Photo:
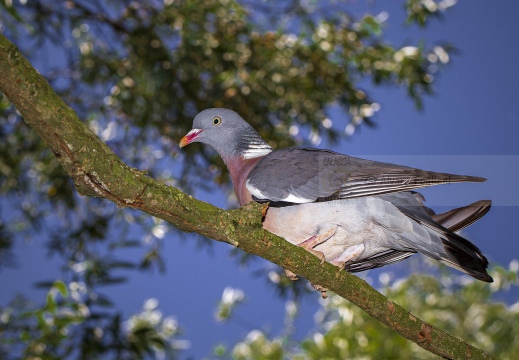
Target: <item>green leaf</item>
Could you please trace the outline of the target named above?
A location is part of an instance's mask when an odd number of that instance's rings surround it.
[[[53,283],[53,288],[57,290],[58,290],[62,297],[66,298],[67,296],[68,298],[68,291],[67,287],[65,283],[59,280]]]
[[[11,0],[8,5],[6,0],[0,0],[0,7],[4,8],[16,21],[21,22],[22,22],[22,19],[16,10],[12,5],[12,4]]]
[[[51,293],[53,292],[49,292],[47,295],[46,308],[44,308],[52,314],[56,314],[56,308],[57,308],[55,299],[53,294]]]

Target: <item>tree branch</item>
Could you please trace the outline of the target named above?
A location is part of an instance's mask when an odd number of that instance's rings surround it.
[[[321,264],[318,258],[306,251],[264,230],[261,223],[261,205],[250,204],[241,209],[226,211],[195,199],[175,188],[160,184],[137,170],[126,165],[94,134],[80,121],[75,112],[58,97],[47,82],[30,64],[15,46],[0,34],[0,89],[22,115],[24,119],[39,135],[54,153],[60,163],[73,180],[80,194],[108,199],[121,207],[137,209],[167,221],[186,232],[195,232],[209,238],[236,246],[249,253],[257,255],[304,277],[315,284],[319,284],[357,305],[372,316],[428,351],[448,359],[494,359],[491,355],[426,323],[396,304],[390,301],[364,281],[328,263]]]

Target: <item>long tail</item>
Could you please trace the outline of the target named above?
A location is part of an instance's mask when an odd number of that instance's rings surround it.
[[[469,241],[453,232],[458,231],[468,226],[478,220],[488,212],[492,203],[487,200],[482,200],[467,206],[452,210],[442,214],[429,214],[430,218],[425,217],[421,214],[412,212],[402,207],[398,208],[406,215],[437,233],[442,241],[443,246],[445,253],[444,255],[429,253],[428,255],[447,265],[455,268],[470,275],[479,280],[487,282],[493,282],[492,277],[487,273],[488,261],[479,248]]]
[[[479,280],[487,282],[493,282],[492,277],[487,273],[488,261],[486,258],[476,246],[467,240],[454,233],[446,233],[441,238],[445,251],[447,254],[447,258],[438,259],[438,261],[455,268],[470,275]]]
[[[487,273],[488,261],[486,258],[476,246],[467,240],[455,234],[444,233],[445,237],[442,237],[442,241],[449,258],[440,261],[485,282],[493,282],[492,277]],[[444,227],[454,232],[461,230],[474,223],[486,214],[490,209],[491,205],[491,201],[487,200],[481,200],[470,205],[452,210],[445,213],[431,216],[435,221]]]
[[[400,261],[412,255],[418,251],[447,265],[468,274],[481,281],[492,282],[492,278],[487,272],[488,260],[475,245],[455,233],[465,228],[481,218],[488,212],[491,206],[491,201],[483,200],[474,203],[467,206],[451,210],[442,214],[436,214],[430,209],[423,205],[424,198],[418,193],[413,193],[413,197],[409,198],[404,193],[399,196],[395,194],[385,198],[404,214],[426,227],[442,240],[443,249],[438,251],[432,251],[426,247],[422,247],[414,251],[388,250],[357,262],[347,264],[345,270],[352,273],[381,267],[385,265]],[[421,211],[417,211],[416,205],[410,199],[419,202]]]

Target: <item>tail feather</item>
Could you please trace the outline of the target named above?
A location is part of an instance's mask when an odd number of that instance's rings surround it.
[[[491,208],[491,200],[481,200],[467,206],[451,210],[442,214],[435,214],[431,216],[435,222],[452,231],[459,231],[467,227],[475,222],[485,215]]]
[[[447,257],[440,260],[438,260],[446,264],[470,275],[479,280],[487,282],[493,282],[492,277],[488,274],[486,270],[489,264],[487,259],[475,245],[458,235],[453,233],[446,233],[441,238]]]
[[[493,281],[486,271],[488,265],[488,261],[478,248],[467,240],[457,235],[453,236],[447,233],[445,238],[441,237],[445,250],[449,256],[449,259],[439,260],[446,264],[470,275],[482,281],[489,282]],[[451,210],[442,214],[432,215],[433,220],[451,231],[459,231],[467,227],[475,222],[485,215],[491,209],[491,201],[487,200],[481,200],[467,206]]]
[[[490,201],[478,201],[478,202],[462,208],[452,210],[446,213],[438,215],[426,215],[416,212],[412,212],[402,207],[398,207],[401,212],[435,232],[439,235],[443,245],[444,254],[438,254],[422,251],[421,252],[447,265],[455,268],[470,275],[479,280],[487,282],[493,282],[492,277],[487,273],[488,261],[479,248],[467,240],[453,232],[462,229],[476,221],[484,215],[490,208]]]

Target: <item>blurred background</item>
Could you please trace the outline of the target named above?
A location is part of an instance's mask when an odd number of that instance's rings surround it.
[[[479,0],[457,4],[455,0],[359,1],[103,1],[14,1],[0,0],[0,32],[16,45],[85,123],[129,165],[144,171],[158,181],[183,189],[197,198],[227,209],[238,207],[224,164],[212,150],[197,143],[180,150],[177,141],[191,129],[193,116],[207,107],[228,107],[242,114],[274,148],[298,145],[326,148],[351,155],[431,170],[487,177],[487,183],[444,185],[422,190],[428,205],[438,212],[483,199],[493,199],[493,210],[461,234],[481,248],[490,261],[495,282],[489,286],[416,256],[404,262],[359,274],[390,298],[426,321],[504,359],[519,353],[518,260],[519,176],[519,73],[516,60],[519,56],[518,3],[491,3]],[[291,283],[277,266],[194,234],[184,234],[159,219],[97,199],[81,197],[52,154],[0,92],[0,358],[13,358],[241,358],[428,358],[433,356],[397,335],[333,294],[325,301],[302,280]]]

